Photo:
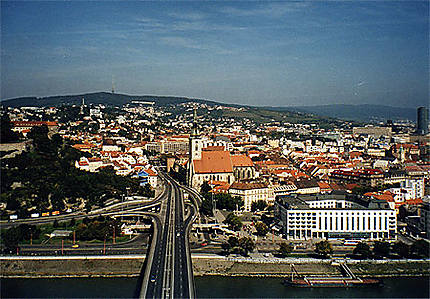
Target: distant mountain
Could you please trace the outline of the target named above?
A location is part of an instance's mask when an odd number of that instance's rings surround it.
[[[35,106],[40,107],[44,106],[81,105],[83,97],[86,104],[102,104],[106,105],[119,106],[136,101],[151,101],[161,106],[189,102],[197,102],[212,105],[219,105],[239,108],[243,107],[247,108],[248,113],[252,111],[253,115],[241,115],[241,117],[254,116],[258,114],[260,118],[264,113],[264,119],[270,119],[270,111],[286,113],[295,113],[289,117],[297,116],[297,112],[307,114],[311,114],[325,118],[333,118],[360,121],[384,121],[388,119],[397,120],[401,119],[416,120],[416,110],[412,108],[405,108],[377,105],[348,105],[340,104],[313,106],[273,107],[255,107],[233,104],[225,104],[212,101],[192,98],[171,96],[158,96],[148,95],[140,96],[120,94],[104,92],[96,92],[77,95],[70,95],[43,97],[25,97],[2,100],[1,105],[11,107]],[[281,119],[279,115],[272,115],[273,119]],[[300,118],[305,117],[303,114]]]
[[[215,102],[197,99],[183,97],[165,96],[153,96],[149,95],[141,96],[133,96],[129,95],[103,92],[94,92],[96,93],[91,93],[76,95],[53,96],[47,97],[24,97],[4,100],[0,103],[4,106],[11,107],[35,106],[37,107],[50,106],[73,105],[80,105],[85,98],[85,104],[100,104],[116,106],[121,106],[125,104],[130,103],[133,101],[149,101],[154,102],[159,105],[179,104],[180,103],[193,101],[194,102],[199,102],[211,104],[216,104]]]
[[[258,123],[262,123],[274,121],[283,122],[281,121],[296,123],[314,123],[318,122],[322,126],[330,126],[338,121],[327,117],[314,116],[307,113],[293,111],[282,108],[267,109],[263,107],[256,107],[234,104],[230,104],[220,103],[212,101],[185,97],[144,95],[145,96],[134,96],[122,94],[114,94],[106,92],[97,92],[77,95],[52,96],[48,97],[25,97],[3,100],[0,104],[6,107],[45,107],[67,105],[81,105],[83,99],[85,99],[85,104],[102,104],[110,106],[119,106],[136,101],[146,101],[155,102],[158,106],[173,105],[188,102],[196,102],[211,105],[218,105],[231,108],[227,109],[212,111],[211,115],[214,117],[228,117],[241,119],[246,118],[252,119]]]
[[[384,121],[388,119],[395,120],[405,119],[415,121],[416,119],[416,109],[377,105],[372,105],[368,104],[358,105],[334,104],[330,105],[308,106],[280,107],[263,107],[266,109],[280,111],[291,111],[315,114],[316,115],[347,120],[366,121]]]

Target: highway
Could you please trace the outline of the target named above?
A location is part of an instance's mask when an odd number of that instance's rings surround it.
[[[163,224],[162,228],[155,233],[155,229],[150,251],[147,257],[147,268],[145,272],[139,297],[142,298],[194,298],[194,280],[192,272],[191,259],[188,238],[188,234],[192,223],[196,216],[197,209],[192,205],[188,212],[188,216],[184,221],[184,201],[182,192],[178,184],[171,178],[168,175],[160,173],[160,175],[167,183],[167,191],[165,196],[167,200],[162,203],[160,215]]]

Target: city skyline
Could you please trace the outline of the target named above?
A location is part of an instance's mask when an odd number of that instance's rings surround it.
[[[281,106],[335,104],[376,104],[413,107],[428,105],[428,1],[399,2],[279,2],[59,2],[14,2],[2,1],[1,99],[25,96],[42,96],[83,93],[103,90],[110,91],[113,75],[117,93],[187,96],[229,103]]]

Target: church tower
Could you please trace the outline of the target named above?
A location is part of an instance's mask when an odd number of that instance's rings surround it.
[[[192,179],[194,171],[193,166],[193,161],[196,160],[200,160],[201,158],[202,145],[202,141],[201,141],[198,129],[197,120],[197,116],[196,107],[194,107],[193,120],[193,122],[190,136],[189,141],[189,154],[187,174],[187,182],[188,186],[192,186]]]

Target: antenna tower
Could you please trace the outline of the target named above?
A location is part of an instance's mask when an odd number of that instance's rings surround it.
[[[113,95],[115,91],[114,88],[114,77],[112,74],[112,93]]]

